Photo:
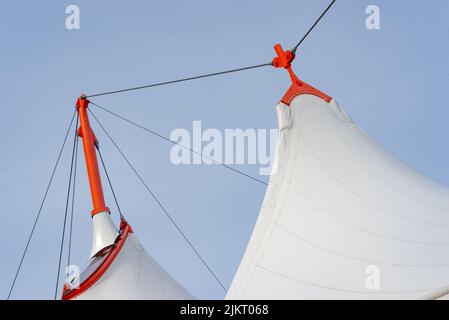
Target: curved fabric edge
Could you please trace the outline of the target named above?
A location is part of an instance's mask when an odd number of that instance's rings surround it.
[[[446,285],[449,281],[449,257],[444,251],[449,242],[446,230],[448,223],[438,223],[449,218],[444,214],[448,204],[448,188],[438,189],[429,181],[389,155],[385,150],[370,140],[343,111],[334,100],[317,99],[317,95],[305,94],[294,97],[293,106],[280,102],[277,107],[279,134],[273,167],[275,171],[270,178],[261,209],[240,264],[225,299],[366,299],[442,299],[448,297]],[[373,290],[362,287],[367,265],[373,262],[381,265],[385,276],[385,290]],[[365,157],[372,162],[364,162],[353,155],[358,152]],[[366,253],[361,250],[365,247],[377,249]],[[361,190],[355,188],[364,184],[366,189]],[[344,211],[345,207],[352,209],[351,214]],[[411,181],[410,188],[402,187]],[[324,275],[321,279],[319,270],[323,270]],[[351,162],[342,161],[352,157]],[[348,141],[355,151],[347,146]],[[333,272],[334,268],[344,273]],[[294,289],[287,293],[286,288]],[[355,167],[347,165],[353,162]]]
[[[129,234],[133,232],[131,226],[123,219],[120,226],[120,234],[117,238],[115,243],[112,249],[104,260],[96,270],[85,280],[81,283],[79,287],[74,289],[70,289],[66,283],[63,290],[62,300],[71,300],[82,294],[98,281],[101,280],[100,279],[112,264],[120,252],[127,239]]]

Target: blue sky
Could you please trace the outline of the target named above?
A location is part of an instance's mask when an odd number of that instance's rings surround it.
[[[0,113],[0,201],[2,208],[0,242],[2,257],[0,264],[0,298],[5,298],[35,216],[77,97],[81,92],[92,93],[267,62],[274,57],[273,44],[280,42],[286,48],[293,46],[329,2],[321,0],[271,1],[195,1],[3,1],[0,12],[1,47],[0,74],[1,102]],[[300,48],[293,67],[299,77],[334,97],[351,117],[375,140],[400,159],[421,173],[445,185],[449,185],[448,117],[449,113],[446,95],[449,73],[447,0],[434,0],[431,5],[423,2],[374,0],[337,1],[334,7]],[[264,196],[265,187],[219,166],[210,165],[174,166],[170,161],[170,145],[97,110],[98,116],[223,282],[229,285],[245,248]],[[176,128],[191,129],[193,120],[201,120],[205,128],[276,128],[275,105],[290,84],[286,71],[268,68],[117,95],[101,97],[92,100],[168,136]],[[98,128],[94,127],[122,208],[138,237],[152,256],[198,298],[222,298],[223,292],[169,222]],[[48,299],[53,297],[64,211],[70,151],[65,152],[12,297]],[[72,253],[72,262],[82,265],[87,261],[91,243],[91,206],[83,161],[80,157]],[[365,8],[371,4],[379,5],[381,12],[381,30],[371,32],[365,28]],[[69,31],[65,27],[65,8],[71,4],[79,5],[81,12],[81,29]],[[237,165],[238,169],[257,176],[259,169],[257,165]],[[114,208],[108,189],[107,203]]]

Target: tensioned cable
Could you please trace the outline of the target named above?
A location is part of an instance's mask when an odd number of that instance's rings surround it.
[[[192,243],[178,225],[159,200],[153,191],[149,187],[134,167],[115,142],[111,136],[92,111],[89,108],[88,110],[102,129],[112,143],[121,155],[144,186],[151,195],[161,209],[178,231],[200,260],[224,291],[227,292],[227,290],[215,273],[200,254]]]
[[[72,176],[73,172],[75,155],[75,151],[77,143],[78,136],[76,130],[77,130],[79,117],[77,119],[75,129],[73,145],[71,159],[70,174],[69,172],[68,187],[66,201],[64,219],[61,238],[59,257],[58,267],[54,297],[54,300],[56,300],[58,291],[59,283],[59,279],[62,260],[66,228],[66,225],[68,213],[70,198],[72,182]]]
[[[73,226],[74,206],[75,202],[76,182],[77,169],[78,149],[78,145],[79,137],[80,136],[76,135],[77,140],[76,143],[75,156],[75,160],[73,178],[72,200],[71,207],[71,214],[69,232],[68,252],[68,256],[67,267],[71,266],[70,265],[71,259],[71,254],[72,236]]]
[[[86,96],[87,98],[92,97],[107,95],[124,92],[137,90],[170,84],[187,81],[209,77],[258,68],[273,65],[269,62],[267,63],[234,69],[185,78],[146,85],[118,90],[93,94]],[[55,173],[71,127],[75,113],[73,114],[69,128],[66,135],[54,168],[48,185],[46,190],[28,240],[12,283],[7,299],[9,299],[14,287],[30,242],[39,218]],[[292,50],[292,53],[295,53],[297,49],[332,6],[336,0],[333,0],[308,31]],[[232,170],[243,174],[266,185],[266,183],[256,178],[247,175],[223,164],[222,165]],[[173,143],[176,142],[157,134],[159,136]],[[151,131],[145,128],[146,131],[151,132]],[[192,149],[188,151],[194,152]],[[221,286],[226,290],[223,285]],[[184,146],[177,144],[182,147]]]
[[[199,79],[203,78],[216,76],[225,74],[238,72],[272,65],[272,62],[240,68],[223,71],[212,73],[196,76],[184,78],[168,81],[155,83],[147,85],[140,86],[123,89],[112,91],[92,94],[85,96],[86,98],[102,96],[130,91],[139,90],[154,87],[177,83],[182,82]]]
[[[272,65],[272,62],[266,63],[250,66],[227,70],[218,72],[195,76],[173,80],[145,85],[133,87],[111,91],[92,94],[84,96],[87,98],[102,96],[138,90],[171,84],[193,80],[221,75],[225,74],[238,72]],[[300,40],[291,50],[294,55],[296,53],[297,49],[312,31],[316,27],[319,22],[330,9],[337,0],[333,0],[323,12]]]
[[[314,23],[311,27],[307,32],[293,48],[291,51],[294,55],[295,54],[297,49],[307,37],[316,26],[319,22],[329,10],[332,7],[336,0],[333,0],[328,6]]]
[[[123,215],[117,199],[110,177],[106,168],[105,163],[101,154],[99,146],[96,147],[96,148],[100,158],[103,168],[105,173],[111,190],[116,206],[118,210],[119,214],[121,220],[126,220]]]
[[[246,177],[258,182],[264,185],[268,185],[266,182],[243,172],[215,159],[206,156],[201,153],[196,151],[168,138],[157,132],[153,130],[147,128],[118,114],[113,112],[108,109],[97,104],[91,101],[89,101],[91,105],[93,105],[133,125],[151,134],[171,143],[180,147],[192,153],[200,156],[224,167]]]
[[[35,230],[38,221],[40,216],[52,182],[57,168],[62,154],[71,128],[75,117],[76,112],[75,110],[72,117],[64,139],[51,175],[42,200],[37,214],[27,242],[17,269],[6,300],[9,300],[15,285],[17,278],[22,266],[25,257],[31,240]]]

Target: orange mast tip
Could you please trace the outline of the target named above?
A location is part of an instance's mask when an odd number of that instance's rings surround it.
[[[76,110],[77,109],[85,104],[86,104],[86,108],[90,101],[87,98],[86,94],[82,93],[77,99],[75,106]]]
[[[82,138],[86,164],[93,206],[92,216],[102,212],[110,212],[109,208],[107,207],[105,203],[103,191],[95,147],[96,149],[98,142],[91,128],[87,110],[89,102],[86,98],[86,94],[82,94],[77,100],[76,104],[76,108],[79,116],[80,126],[77,131],[79,136]]]

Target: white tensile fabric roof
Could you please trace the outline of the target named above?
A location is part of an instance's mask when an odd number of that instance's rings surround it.
[[[296,97],[289,106],[281,103],[277,106],[279,129],[276,170],[271,177],[260,214],[245,253],[226,298],[231,299],[406,299],[437,298],[446,294],[449,286],[449,190],[420,175],[390,155],[368,138],[333,100],[329,103],[313,95],[304,94]],[[378,286],[369,285],[374,269]]]
[[[111,265],[101,277],[100,279],[84,292],[75,298],[83,300],[114,299],[152,299],[156,300],[169,299],[194,299],[194,297],[189,293],[175,280],[147,253],[138,240],[135,235],[131,233],[126,240],[120,252]]]

